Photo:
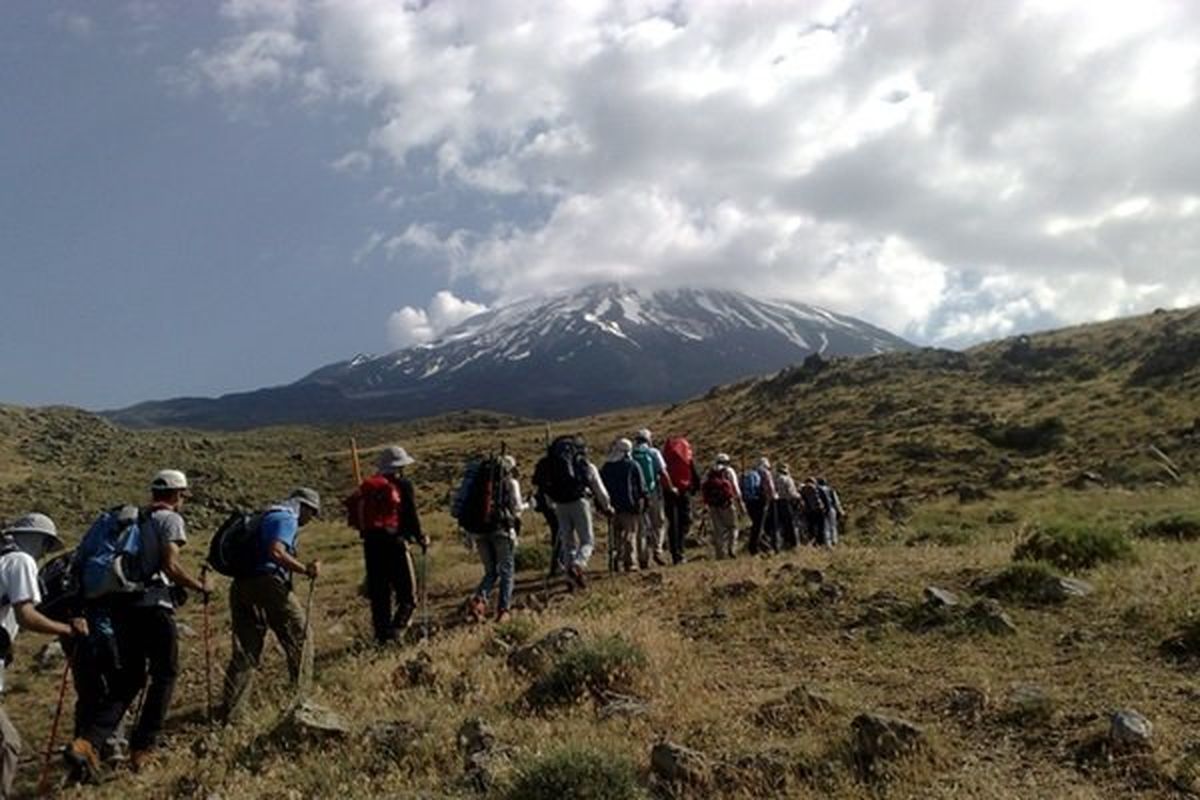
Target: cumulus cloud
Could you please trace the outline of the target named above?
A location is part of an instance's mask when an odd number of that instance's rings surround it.
[[[387,323],[388,338],[393,347],[402,348],[431,341],[443,332],[473,316],[487,310],[486,306],[456,297],[453,293],[445,290],[436,293],[425,310],[407,306],[391,313]]]
[[[1200,120],[1200,12],[1185,2],[964,4],[953,0],[735,4],[684,0],[396,3],[391,0],[229,0],[227,37],[191,60],[205,81],[224,93],[291,86],[309,103],[316,85],[326,102],[357,104],[372,116],[361,147],[394,167],[398,199],[415,169],[434,169],[442,191],[486,198],[501,210],[484,223],[454,214],[455,203],[430,204],[427,218],[407,219],[377,249],[392,258],[412,247],[438,255],[450,281],[468,281],[498,299],[618,278],[634,285],[715,285],[818,302],[928,341],[958,343],[1038,325],[1058,324],[1196,300],[1200,293],[1200,151],[1191,143]],[[428,312],[404,308],[391,326],[411,337],[433,335]]]

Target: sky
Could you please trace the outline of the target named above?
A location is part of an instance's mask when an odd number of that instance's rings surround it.
[[[216,394],[290,382],[326,363],[430,340],[470,314],[517,298],[615,280],[643,289],[710,286],[808,302],[866,319],[921,344],[956,347],[1015,333],[1200,302],[1200,102],[1200,5],[1190,2],[859,1],[602,0],[281,0],[52,2],[11,0],[0,12],[0,402],[111,408],[153,398]]]

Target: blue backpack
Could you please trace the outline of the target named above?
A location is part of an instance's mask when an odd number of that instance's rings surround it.
[[[745,501],[753,501],[761,499],[762,493],[762,476],[756,468],[743,473],[740,480],[740,487],[742,496]]]
[[[649,448],[639,445],[632,450],[632,457],[642,473],[644,486],[648,494],[656,493],[658,486],[658,477],[655,460]]]
[[[115,507],[99,515],[82,539],[75,552],[75,559],[78,566],[83,598],[90,600],[114,594],[143,591],[143,583],[148,576],[144,574],[142,526],[147,522],[147,516],[135,506],[125,505]]]

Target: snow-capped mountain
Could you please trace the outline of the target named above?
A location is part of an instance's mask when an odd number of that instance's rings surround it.
[[[628,406],[681,400],[721,383],[776,371],[815,352],[830,356],[861,355],[910,348],[908,342],[859,320],[797,302],[756,300],[738,292],[686,289],[645,293],[616,285],[597,285],[569,294],[524,300],[476,315],[433,341],[380,356],[360,356],[319,369],[294,384],[207,400],[185,399],[143,404],[109,415],[124,424],[238,428],[280,423],[409,418],[468,408],[482,408],[536,417],[565,418]]]

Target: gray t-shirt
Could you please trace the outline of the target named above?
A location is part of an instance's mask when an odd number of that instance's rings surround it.
[[[147,588],[143,596],[136,604],[140,607],[155,607],[174,608],[170,596],[170,589],[172,582],[162,570],[163,560],[167,544],[173,543],[182,548],[187,542],[185,523],[181,515],[171,509],[155,508],[151,512],[145,522],[142,532],[142,544],[143,552],[142,565],[143,573],[152,576],[146,580]]]

